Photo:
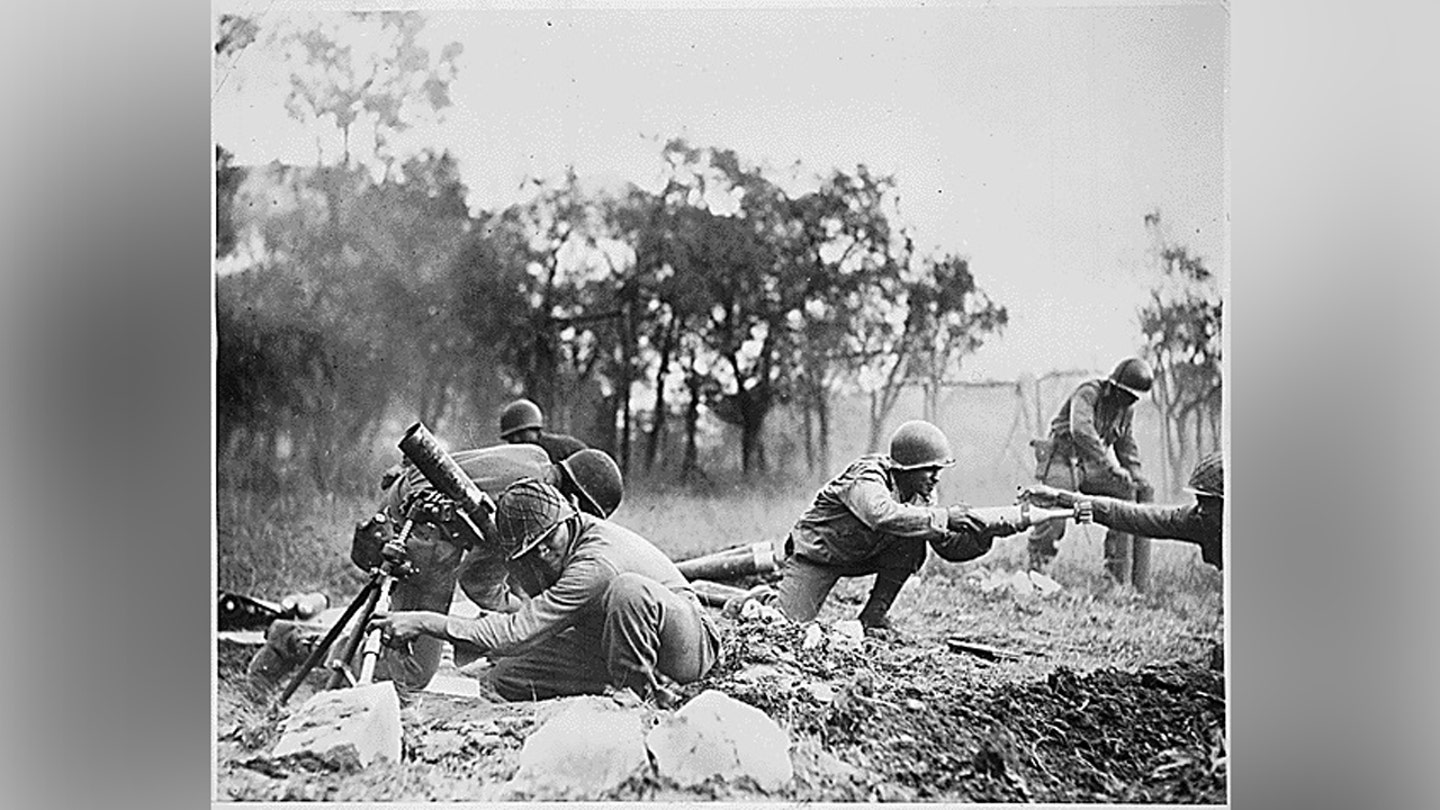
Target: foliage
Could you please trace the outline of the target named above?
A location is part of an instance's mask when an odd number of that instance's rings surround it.
[[[1187,247],[1173,242],[1164,234],[1159,211],[1145,215],[1145,225],[1154,238],[1154,256],[1160,275],[1150,293],[1150,300],[1138,313],[1141,330],[1146,339],[1146,352],[1156,371],[1155,395],[1162,409],[1165,458],[1173,489],[1179,490],[1189,472],[1186,461],[1221,446],[1220,411],[1222,388],[1222,328],[1223,302],[1217,280],[1201,257],[1192,255]]]
[[[635,449],[648,469],[667,466],[667,431],[683,433],[680,478],[703,476],[702,458],[726,430],[739,431],[739,466],[748,476],[768,471],[766,422],[780,406],[802,414],[805,458],[812,470],[828,468],[832,398],[858,386],[884,401],[871,426],[875,434],[904,385],[943,383],[962,358],[1005,324],[1006,311],[981,293],[965,258],[921,255],[895,217],[894,178],[859,167],[812,176],[807,189],[792,190],[731,149],[672,139],[659,147],[660,188],[588,189],[572,169],[558,182],[531,180],[529,197],[496,211],[472,211],[453,157],[426,149],[404,151],[402,133],[417,122],[443,114],[459,46],[431,55],[419,43],[420,17],[386,12],[277,23],[220,21],[216,58],[262,48],[285,66],[289,80],[285,109],[316,138],[314,166],[235,167],[229,151],[217,146],[217,253],[230,257],[217,281],[219,451],[229,482],[271,489],[304,481],[323,492],[350,489],[370,481],[363,456],[392,413],[433,424],[488,425],[503,401],[522,394],[540,403],[553,429],[572,430],[615,455],[629,475]]]

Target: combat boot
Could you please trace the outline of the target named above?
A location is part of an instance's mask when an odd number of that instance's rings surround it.
[[[904,579],[890,579],[878,575],[866,603],[859,614],[858,618],[863,630],[869,635],[882,637],[887,635],[894,629],[887,613],[904,583]]]

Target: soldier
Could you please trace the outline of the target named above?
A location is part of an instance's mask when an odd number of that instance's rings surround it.
[[[1153,386],[1153,373],[1143,359],[1132,357],[1120,361],[1108,377],[1083,381],[1064,402],[1051,422],[1048,440],[1034,440],[1037,460],[1036,479],[1043,484],[1090,494],[1106,495],[1130,501],[1149,502],[1154,491],[1142,476],[1138,450],[1132,432],[1133,406]],[[1146,540],[1111,528],[1105,536],[1105,567],[1116,581],[1126,582],[1131,579],[1132,544],[1140,547]],[[1056,544],[1065,534],[1065,521],[1052,521],[1035,525],[1028,540],[1029,568],[1039,571],[1047,567],[1057,554]]]
[[[398,610],[420,609],[448,613],[457,581],[465,595],[485,610],[506,612],[518,609],[520,602],[511,592],[505,559],[496,548],[476,543],[454,513],[454,509],[408,460],[386,476],[391,479],[377,514],[355,527],[350,559],[366,572],[381,565],[381,551],[415,503],[426,503],[439,520],[416,523],[405,545],[405,558],[418,570],[394,584],[391,606]],[[576,509],[604,518],[613,513],[623,498],[623,484],[618,465],[603,451],[588,448],[556,464],[537,445],[519,444],[460,451],[451,456],[484,494],[495,498],[510,484],[523,478],[536,478],[556,487]],[[265,646],[252,657],[249,668],[251,682],[260,689],[272,687],[302,660],[328,627],[280,620],[270,625]],[[422,639],[403,652],[387,648],[377,663],[377,678],[391,679],[404,688],[425,688],[438,668],[443,646],[437,639]],[[477,652],[460,647],[455,650],[456,664],[463,665],[479,656]],[[343,649],[344,637],[336,641],[336,650]]]
[[[376,614],[370,625],[381,629],[387,645],[434,638],[471,646],[495,658],[495,665],[481,676],[482,684],[506,700],[535,700],[576,694],[600,694],[626,688],[664,708],[676,704],[675,694],[660,681],[662,676],[684,684],[706,676],[720,654],[720,636],[691,587],[668,557],[643,537],[613,523],[581,513],[553,486],[529,478],[509,486],[498,499],[495,524],[514,579],[530,597],[518,611],[465,619],[422,610]]]
[[[1221,453],[1217,451],[1202,457],[1191,474],[1186,489],[1196,495],[1195,504],[1162,506],[1136,503],[1100,496],[1092,496],[1042,485],[1031,486],[1023,491],[1022,497],[1038,506],[1057,506],[1069,508],[1082,503],[1089,503],[1093,521],[1117,530],[1142,534],[1148,537],[1181,540],[1199,545],[1203,561],[1223,570],[1224,463]]]
[[[500,436],[503,441],[513,444],[532,444],[542,447],[555,463],[587,447],[585,443],[569,435],[545,432],[542,410],[530,399],[519,399],[509,404],[502,412],[500,420]]]
[[[988,553],[995,538],[1023,530],[1028,524],[1017,511],[973,510],[963,505],[937,506],[934,490],[941,470],[954,464],[948,440],[940,429],[931,423],[917,420],[904,423],[892,435],[888,455],[866,455],[856,460],[821,489],[808,509],[794,525],[785,544],[786,554],[773,602],[790,619],[803,622],[814,618],[839,578],[875,574],[875,582],[858,618],[868,634],[883,634],[890,626],[887,612],[906,580],[924,564],[929,545],[946,560],[960,562]]]

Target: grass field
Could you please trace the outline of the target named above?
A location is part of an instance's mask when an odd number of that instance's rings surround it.
[[[225,492],[217,500],[217,566],[218,588],[276,600],[291,592],[325,591],[336,605],[363,587],[364,577],[348,560],[350,536],[355,522],[374,512],[379,497],[264,499],[246,493]],[[782,538],[813,495],[797,487],[777,488],[761,493],[734,490],[697,494],[676,490],[630,492],[612,519],[646,537],[675,560],[684,559],[737,544]],[[1163,598],[1172,593],[1219,593],[1219,574],[1200,563],[1196,547],[1177,542],[1152,541],[1152,597]],[[1107,586],[1101,566],[1103,530],[1100,526],[1070,526],[1052,572],[1060,583],[1093,589]],[[964,571],[980,565],[1013,570],[1025,562],[1024,534],[998,540],[990,553],[971,563],[954,565],[931,559],[932,568]]]
[[[990,553],[970,563],[950,564],[934,558],[905,586],[890,613],[899,636],[847,654],[802,650],[796,625],[738,624],[722,617],[723,667],[684,689],[686,698],[712,687],[763,710],[790,735],[796,779],[779,794],[759,795],[740,785],[713,785],[698,792],[639,777],[610,792],[574,798],[690,802],[706,800],[872,801],[1224,803],[1227,783],[1224,675],[1212,656],[1224,637],[1222,579],[1188,544],[1154,540],[1151,589],[1143,594],[1112,584],[1101,567],[1102,528],[1071,526],[1051,573],[1065,588],[1046,598],[977,590],[977,569],[1016,570],[1026,562],[1024,534],[997,541]],[[219,642],[216,798],[243,801],[492,801],[546,797],[508,793],[526,737],[538,727],[536,704],[483,704],[432,694],[405,709],[403,760],[354,773],[297,767],[266,758],[286,711],[259,704],[242,683],[250,648]],[[297,591],[324,590],[334,606],[347,602],[365,581],[347,557],[353,524],[374,511],[378,497],[262,497],[223,491],[217,499],[217,570],[219,587],[274,600]],[[759,493],[716,485],[701,493],[663,485],[630,492],[614,519],[648,537],[675,560],[742,543],[781,538],[812,496],[808,486],[772,486]],[[840,580],[816,620],[824,627],[855,616],[869,591],[869,577]],[[807,697],[818,683],[846,693],[859,679],[876,685],[863,703],[822,705]],[[1015,660],[992,663],[948,650],[947,639],[957,637],[1019,653]],[[753,680],[754,673],[779,666],[788,674],[781,681]]]

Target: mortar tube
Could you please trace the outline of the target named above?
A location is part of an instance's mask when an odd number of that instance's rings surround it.
[[[772,543],[762,541],[717,552],[677,563],[677,567],[686,578],[719,581],[731,580],[747,576],[772,574],[778,567]]]

